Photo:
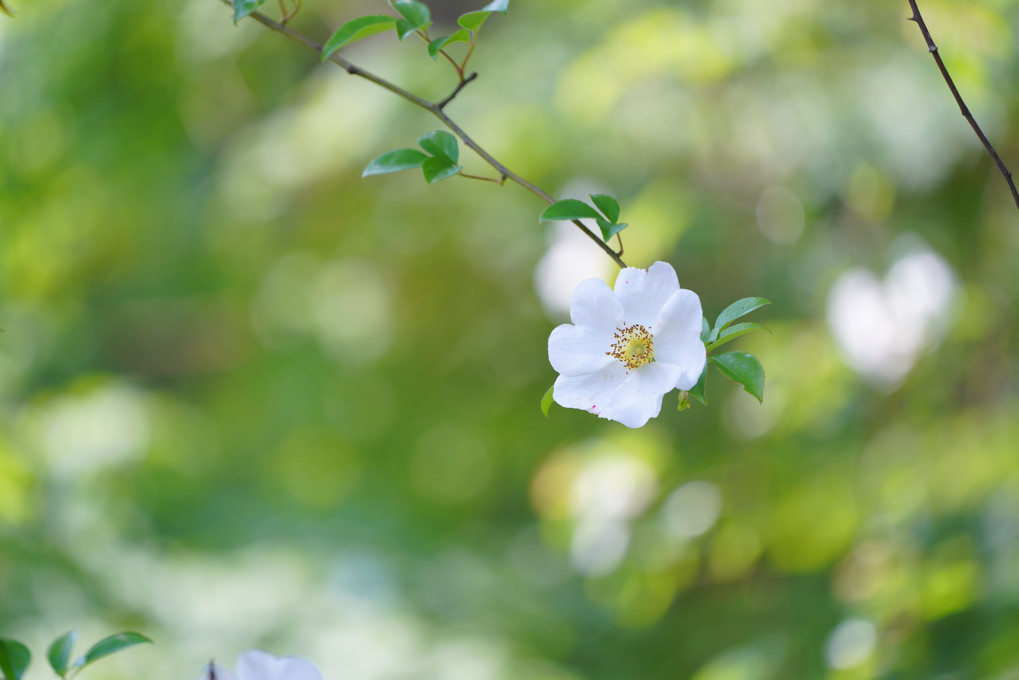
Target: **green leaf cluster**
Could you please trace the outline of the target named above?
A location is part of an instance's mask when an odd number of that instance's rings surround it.
[[[51,643],[47,651],[47,659],[54,673],[61,678],[66,680],[96,661],[138,644],[153,642],[147,637],[135,632],[124,632],[115,634],[98,641],[82,655],[72,660],[72,651],[78,635],[76,630],[72,630],[59,637]],[[31,653],[25,645],[13,639],[0,637],[0,670],[3,680],[21,680],[31,661]]]
[[[595,207],[576,199],[567,199],[555,202],[546,208],[540,215],[540,221],[571,221],[583,219],[594,219],[600,228],[604,240],[608,240],[626,228],[628,224],[619,222],[620,206],[617,200],[611,196],[603,194],[591,194],[590,197]]]
[[[764,306],[771,304],[768,300],[756,296],[739,300],[726,307],[718,317],[713,328],[706,318],[702,318],[701,340],[705,343],[708,356],[708,365],[712,365],[727,378],[743,385],[744,390],[762,402],[765,376],[763,368],[758,359],[749,353],[737,351],[710,356],[714,349],[756,330],[768,330],[760,324],[749,322],[732,324],[738,319]],[[695,386],[687,393],[703,404],[707,404],[705,389],[707,365]],[[689,405],[686,392],[680,396],[679,410],[685,410]]]
[[[458,174],[462,168],[459,162],[459,148],[457,138],[447,131],[436,130],[428,133],[419,138],[418,143],[423,151],[407,148],[398,149],[383,154],[372,161],[363,171],[362,177],[373,175],[392,173],[414,168],[421,167],[426,182],[433,184]]]

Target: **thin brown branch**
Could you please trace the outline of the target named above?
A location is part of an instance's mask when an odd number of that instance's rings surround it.
[[[468,76],[460,80],[460,81],[450,95],[437,103],[438,108],[441,110],[445,108],[449,103],[453,101],[456,97],[467,85],[478,77],[478,72],[473,72]]]
[[[970,112],[948,71],[940,55],[939,50],[932,37],[924,21],[917,4],[916,0],[908,0],[913,13],[909,20],[917,23],[927,44],[928,48],[963,115],[974,131],[1007,183],[1016,206],[1019,210],[1019,192],[1013,180],[1012,174],[1002,161],[994,147],[990,142]]]
[[[342,68],[349,74],[365,79],[391,92],[401,98],[429,112],[437,118],[449,129],[468,147],[499,173],[500,177],[510,180],[551,204],[555,202],[554,198],[540,188],[516,174],[507,168],[476,142],[446,114],[438,103],[433,103],[406,90],[332,53],[328,59]],[[258,12],[252,12],[247,16],[267,27],[286,36],[315,52],[321,54],[322,46],[304,35]],[[583,232],[620,267],[627,266],[620,256],[602,239],[577,219],[572,222]],[[232,6],[231,0],[220,0],[225,4]]]
[[[465,178],[493,183],[502,185],[503,181],[501,178],[496,178],[480,176],[466,173],[462,172],[456,173],[460,176]]]

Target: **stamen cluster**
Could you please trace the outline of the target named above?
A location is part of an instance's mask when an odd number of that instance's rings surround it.
[[[606,355],[614,357],[624,365],[628,372],[646,364],[651,363],[654,359],[653,336],[651,332],[642,325],[634,324],[617,328],[613,336],[615,340]]]

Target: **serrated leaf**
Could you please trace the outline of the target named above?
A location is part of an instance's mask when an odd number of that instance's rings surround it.
[[[430,24],[430,11],[427,6],[416,0],[397,0],[391,4],[404,18],[396,22],[397,35],[401,41],[407,36],[418,30],[426,29]]]
[[[416,149],[403,148],[384,153],[369,163],[362,173],[362,177],[374,175],[392,173],[419,167],[428,156],[424,153]]]
[[[20,680],[31,662],[31,653],[25,645],[13,639],[0,637],[0,670],[6,680]]]
[[[70,658],[78,635],[76,630],[72,629],[52,642],[48,649],[47,656],[50,666],[58,676],[63,677],[66,675]]]
[[[425,159],[422,165],[422,172],[428,184],[433,184],[453,176],[460,172],[462,167],[449,159],[444,157],[432,156]]]
[[[419,138],[418,143],[423,149],[434,156],[446,159],[452,164],[457,164],[459,153],[457,138],[452,133],[441,130],[437,130],[428,133]]]
[[[770,331],[760,324],[752,322],[747,322],[736,324],[728,327],[720,333],[718,339],[707,346],[706,351],[709,353],[718,347],[749,333],[758,330]]]
[[[254,11],[266,1],[264,0],[234,0],[234,22],[235,24]]]
[[[711,357],[707,360],[713,364],[727,377],[743,385],[745,390],[759,401],[763,403],[764,371],[758,359],[752,355],[741,351],[735,351]]]
[[[549,411],[554,401],[554,385],[549,387],[547,391],[544,394],[541,400],[541,409],[545,417],[549,418]]]
[[[714,327],[709,338],[712,342],[718,339],[720,332],[729,324],[733,321],[755,310],[772,303],[769,300],[757,297],[749,297],[736,301],[723,310],[717,319]]]
[[[460,29],[449,36],[437,38],[429,43],[428,48],[428,52],[433,61],[436,60],[440,50],[449,45],[461,42],[467,43],[470,39],[469,34],[466,30]]]
[[[702,316],[702,330],[700,338],[702,342],[707,342],[711,331],[711,327],[710,324],[706,318]]]
[[[337,29],[326,43],[321,52],[321,60],[324,61],[337,50],[346,45],[366,37],[387,31],[393,28],[396,21],[395,17],[383,15],[371,15],[357,18],[345,23]]]
[[[706,405],[706,385],[707,365],[706,364],[696,384],[689,390],[689,394],[699,401],[702,405]]]
[[[83,668],[98,660],[133,646],[140,644],[153,642],[148,637],[134,632],[123,632],[106,637],[95,644],[83,655],[74,661],[73,666],[77,668]]]
[[[476,33],[486,19],[494,12],[498,12],[504,14],[508,14],[508,8],[509,0],[494,0],[480,10],[469,12],[462,15],[458,18],[458,23],[462,28]]]
[[[603,235],[603,239],[607,241],[613,236],[628,227],[628,223],[613,224],[599,217],[596,221]]]
[[[601,211],[610,223],[614,224],[618,222],[620,211],[620,206],[617,200],[611,196],[603,194],[592,194],[590,196],[596,208]]]
[[[596,210],[587,204],[579,200],[573,199],[567,199],[555,202],[542,212],[539,218],[541,222],[548,221],[569,221],[581,219],[599,219],[600,215]]]

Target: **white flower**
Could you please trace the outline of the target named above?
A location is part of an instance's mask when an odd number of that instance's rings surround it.
[[[706,364],[705,346],[701,340],[702,310],[699,297],[691,291],[681,289],[674,268],[666,262],[657,262],[647,270],[626,267],[620,271],[613,289],[599,279],[588,279],[577,285],[570,303],[571,323],[555,328],[549,338],[549,361],[560,375],[554,384],[554,401],[564,407],[582,409],[633,428],[641,427],[660,412],[664,395],[673,389],[689,390],[696,384]]]
[[[250,650],[240,655],[236,667],[236,674],[216,664],[211,664],[202,680],[251,680],[322,680],[320,673],[310,661],[292,656],[277,657],[260,650]]]

